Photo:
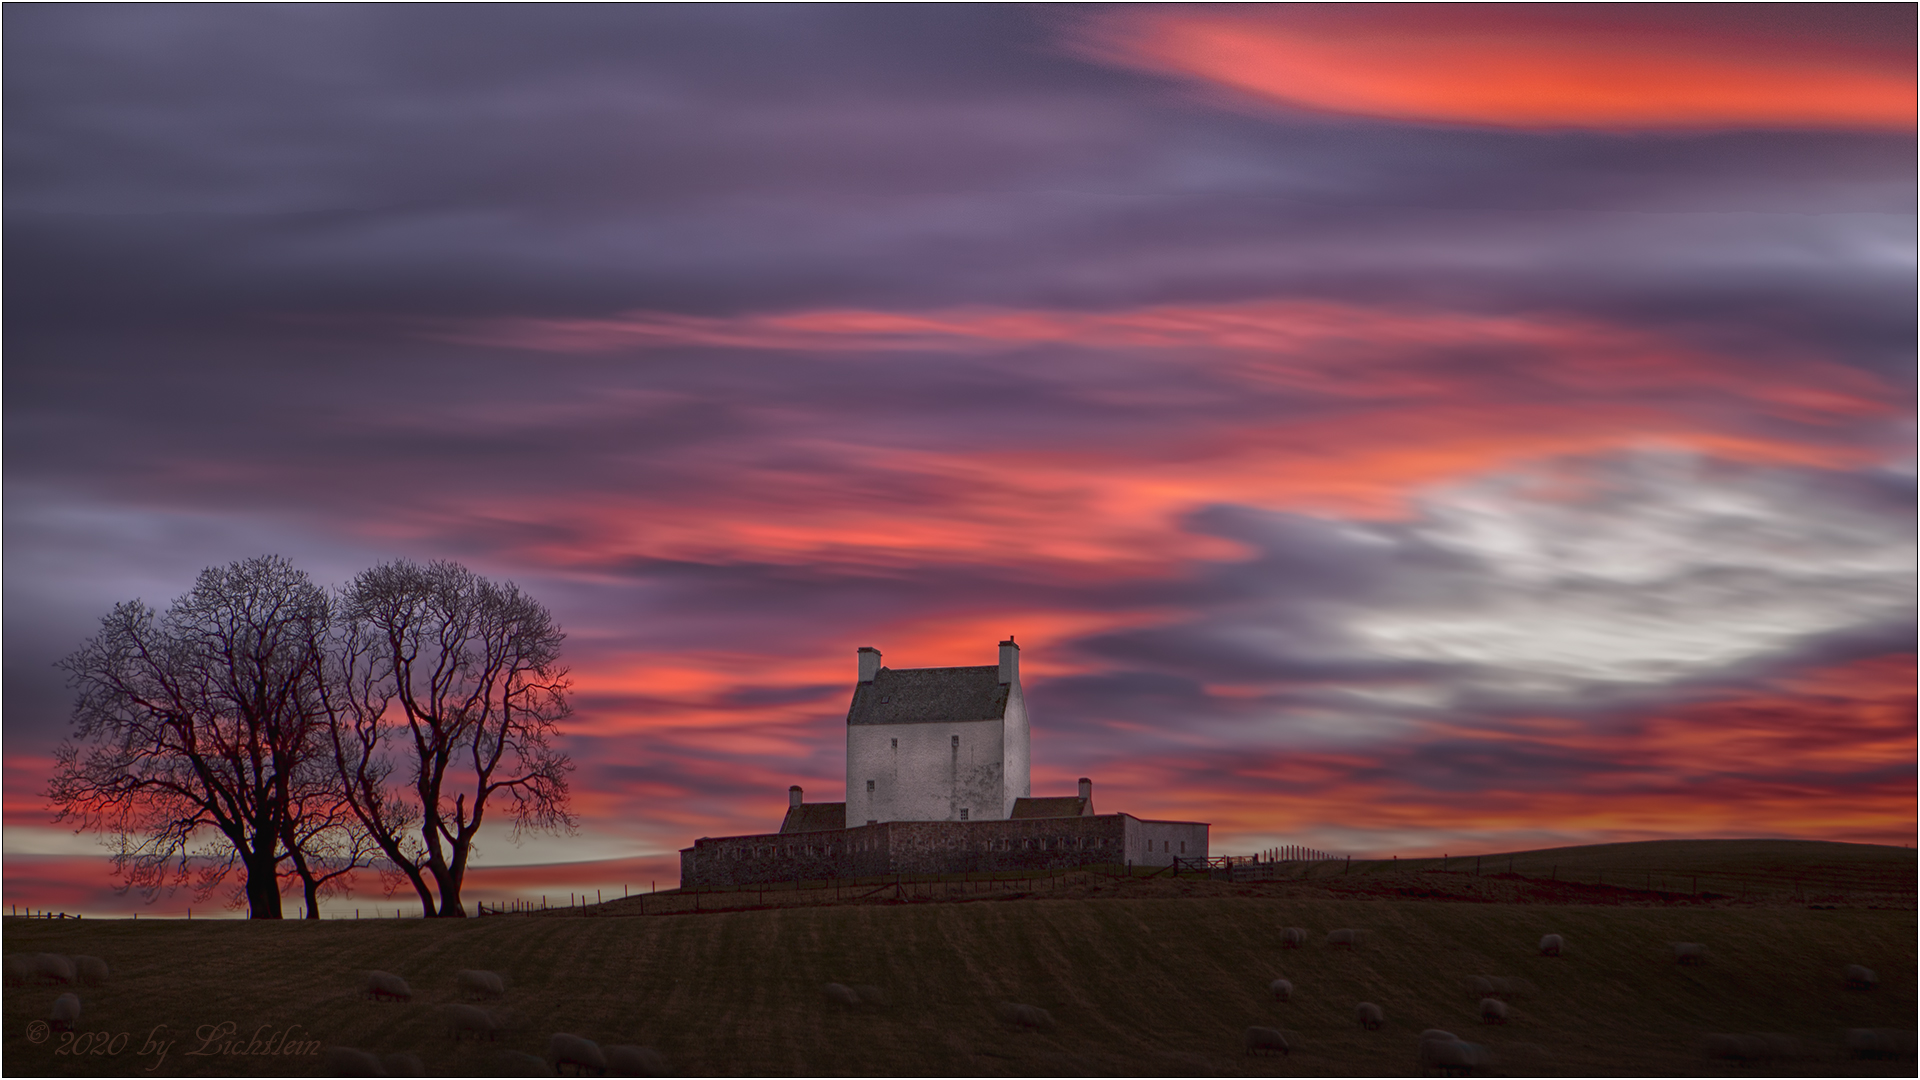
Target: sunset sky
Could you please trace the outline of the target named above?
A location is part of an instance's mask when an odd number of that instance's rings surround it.
[[[1794,837],[1904,844],[1915,838],[1915,8],[1891,5],[1076,7],[9,6],[5,8],[4,763],[6,903],[106,914],[182,914],[188,896],[118,897],[98,840],[52,824],[44,789],[72,704],[56,663],[121,599],[165,606],[207,566],[278,552],[330,586],[388,558],[450,558],[532,592],[566,628],[577,710],[567,726],[579,832],[519,843],[485,835],[470,899],[676,883],[679,850],[696,838],[777,829],[790,783],[838,801],[857,646],[877,646],[890,667],[985,665],[1014,633],[1033,722],[1034,794],[1064,794],[1089,775],[1100,811],[1212,822],[1216,855],[1290,843],[1380,858],[1667,837]],[[343,905],[384,903],[372,881]]]

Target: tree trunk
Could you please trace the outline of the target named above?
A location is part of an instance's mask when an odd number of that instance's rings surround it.
[[[266,855],[249,858],[246,862],[247,879],[245,889],[251,919],[283,919],[283,914],[276,862],[270,849]]]

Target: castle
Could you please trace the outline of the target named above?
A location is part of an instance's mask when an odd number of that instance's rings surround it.
[[[1208,823],[1142,820],[1126,813],[1095,814],[1091,779],[1081,778],[1074,796],[1033,798],[1030,780],[1030,729],[1019,677],[1019,647],[1011,637],[1000,643],[997,665],[893,670],[883,666],[877,648],[859,648],[857,678],[847,718],[847,765],[844,803],[807,803],[798,784],[790,788],[787,814],[778,833],[700,839],[681,853],[681,886],[737,885],[889,875],[1049,869],[1093,863],[1163,866],[1208,855]]]

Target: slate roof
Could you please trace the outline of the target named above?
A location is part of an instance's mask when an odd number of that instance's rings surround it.
[[[1076,796],[1060,797],[1016,797],[1009,819],[1055,818],[1084,816],[1090,813],[1089,801]]]
[[[841,830],[846,828],[845,802],[830,803],[803,803],[798,806],[790,806],[779,833],[803,833]]]
[[[1003,720],[1011,687],[1000,682],[998,665],[974,667],[903,669],[880,668],[871,683],[857,683],[848,715],[848,724],[891,724]]]

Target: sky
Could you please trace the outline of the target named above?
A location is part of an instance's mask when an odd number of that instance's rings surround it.
[[[568,633],[575,833],[526,839],[483,834],[470,899],[671,885],[694,838],[776,830],[790,783],[837,801],[858,646],[897,668],[988,664],[1015,634],[1033,727],[1033,793],[1064,794],[1089,775],[1099,811],[1210,822],[1216,855],[1297,843],[1365,858],[1671,837],[1789,837],[1904,844],[1915,838],[1915,14],[1912,5],[1389,6],[8,6],[4,11],[4,889],[10,905],[178,916],[188,894],[118,896],[98,839],[51,822],[45,785],[73,703],[56,664],[128,598],[164,607],[204,568],[276,552],[330,586],[389,559],[453,559],[541,599]],[[333,906],[382,905],[376,882]]]

